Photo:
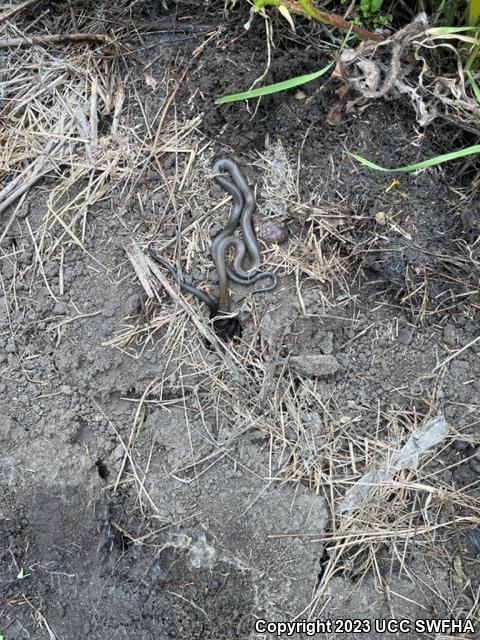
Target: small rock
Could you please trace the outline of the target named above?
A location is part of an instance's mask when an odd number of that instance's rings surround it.
[[[110,318],[114,316],[117,310],[117,304],[118,303],[110,301],[106,301],[102,308],[102,315],[107,318]]]
[[[293,427],[287,424],[286,426],[285,424],[285,436],[287,440],[293,443],[297,441],[298,439],[298,435],[294,429],[293,428]]]
[[[467,552],[471,555],[475,556],[480,554],[480,529],[476,528],[470,528],[465,530],[465,540]]]
[[[54,262],[50,262],[44,266],[44,272],[47,277],[53,277],[57,275],[59,270],[58,264]]]
[[[386,216],[385,212],[381,211],[380,211],[375,214],[375,220],[377,224],[382,225],[382,226],[386,224]]]
[[[9,416],[0,414],[0,440],[8,440],[11,436],[13,432],[15,425],[13,419]]]
[[[125,449],[121,442],[115,448],[112,455],[114,459],[115,460],[119,460],[123,459],[125,453]]]
[[[469,372],[470,366],[468,362],[457,359],[454,359],[451,364],[451,368],[450,371],[452,375],[457,378],[461,378],[465,377]]]
[[[13,338],[10,338],[7,342],[7,343],[5,347],[5,352],[8,353],[16,353],[17,349],[14,341]]]
[[[4,259],[3,262],[2,269],[2,273],[5,279],[9,280],[9,279],[13,278],[15,271],[14,263],[9,260],[10,259]]]
[[[125,311],[128,316],[133,315],[141,308],[141,297],[137,294],[132,294],[127,300],[125,307]]]
[[[255,229],[257,237],[268,244],[280,244],[284,242],[288,239],[288,230],[286,225],[276,220],[263,219],[255,221]]]
[[[412,334],[411,330],[408,327],[404,326],[405,327],[400,327],[398,333],[398,340],[400,344],[405,344],[406,346],[410,342]]]
[[[5,325],[8,323],[8,313],[7,302],[5,297],[0,297],[0,326]]]
[[[289,361],[292,368],[301,374],[312,377],[324,377],[334,375],[339,370],[340,366],[337,360],[333,355],[316,354],[312,355],[292,356]]]
[[[456,334],[455,327],[450,324],[445,325],[445,326],[443,330],[443,339],[446,344],[450,346],[455,346],[456,342]]]
[[[333,332],[327,332],[320,342],[319,346],[323,354],[330,355],[333,353]]]
[[[57,301],[53,309],[53,313],[56,315],[65,315],[68,311],[68,306],[65,302],[61,301]]]
[[[479,460],[474,457],[469,461],[469,465],[471,469],[475,474],[480,475],[480,460]]]

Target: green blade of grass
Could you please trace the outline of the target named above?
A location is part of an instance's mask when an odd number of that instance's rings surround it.
[[[388,168],[378,165],[358,154],[347,151],[348,154],[362,164],[372,169],[385,172],[409,172],[424,169],[466,156],[480,153],[480,145],[475,145],[468,147],[431,158],[417,163],[395,168]]]
[[[440,37],[446,40],[453,39],[469,43],[478,46],[480,43],[477,37],[479,33],[479,27],[436,27],[427,30],[425,33],[433,38]],[[474,36],[464,35],[460,35],[467,31],[474,31]]]
[[[316,72],[292,78],[281,82],[268,85],[243,92],[234,94],[230,94],[216,99],[214,104],[224,104],[236,101],[249,99],[271,94],[293,88],[309,82],[318,78],[325,74],[333,66],[333,61],[326,66]]]
[[[476,81],[475,80],[471,72],[472,71],[466,70],[466,74],[469,80],[472,87],[472,89],[477,100],[480,104],[480,87]]]
[[[426,33],[428,35],[443,35],[454,34],[463,32],[468,31],[475,31],[479,30],[479,27],[473,26],[463,26],[461,27],[434,27],[427,30]]]
[[[467,7],[467,21],[469,25],[478,25],[480,18],[480,0],[469,0]]]

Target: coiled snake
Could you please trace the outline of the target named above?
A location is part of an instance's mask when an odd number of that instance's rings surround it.
[[[230,315],[230,302],[228,284],[229,280],[244,285],[251,285],[265,278],[269,278],[271,283],[254,290],[253,294],[273,290],[277,285],[277,275],[270,271],[253,273],[261,265],[261,255],[253,227],[252,217],[255,206],[254,195],[236,163],[229,159],[219,159],[213,167],[215,181],[232,196],[233,206],[226,225],[215,237],[212,242],[210,253],[217,270],[219,286],[218,300],[213,298],[205,292],[184,282],[180,278],[176,269],[156,254],[153,250],[149,249],[150,256],[174,276],[182,290],[192,294],[208,306],[216,333],[226,340],[242,333],[239,319]],[[236,250],[231,265],[227,264],[226,253],[231,246]],[[233,236],[239,225],[243,238]],[[229,172],[232,182],[220,173]],[[249,265],[244,264],[248,258]]]

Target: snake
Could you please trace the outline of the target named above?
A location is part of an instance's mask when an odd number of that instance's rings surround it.
[[[210,311],[210,316],[213,317],[218,313],[218,302],[204,291],[188,284],[180,278],[178,271],[166,261],[159,257],[157,253],[150,247],[148,252],[152,259],[167,270],[176,280],[182,290],[193,295],[206,304]]]
[[[188,284],[180,278],[178,271],[171,264],[159,257],[157,253],[150,247],[148,252],[152,259],[167,270],[176,280],[181,290],[191,294],[201,301],[206,304],[210,312],[210,318],[213,322],[213,326],[216,334],[225,339],[231,339],[235,336],[241,336],[241,325],[239,319],[229,315],[229,305],[228,282],[225,280],[222,284],[218,301],[202,290]]]
[[[255,206],[255,201],[253,193],[236,163],[229,159],[224,158],[217,161],[214,166],[215,181],[232,196],[233,206],[225,228],[216,235],[212,242],[210,253],[217,269],[219,288],[218,301],[202,290],[188,284],[182,280],[176,268],[158,256],[152,248],[147,249],[153,260],[168,271],[175,279],[182,290],[193,295],[208,306],[215,332],[223,338],[230,339],[237,335],[241,335],[241,327],[239,319],[230,315],[230,299],[228,285],[228,279],[243,285],[249,285],[265,278],[271,278],[271,283],[252,292],[257,293],[271,290],[277,286],[277,274],[268,271],[251,274],[244,269],[243,265],[248,254],[249,271],[259,268],[261,261],[260,252],[253,228],[252,217]],[[235,248],[235,255],[231,266],[227,265],[226,254],[230,247]],[[233,235],[239,223],[244,237],[239,239]],[[233,182],[219,173],[223,171],[229,173]]]
[[[223,270],[223,264],[226,264],[224,248],[228,245],[234,245],[236,250],[235,256],[232,264],[233,268],[226,266],[227,276],[234,282],[244,285],[251,285],[265,278],[271,278],[271,284],[255,289],[252,293],[257,293],[269,291],[275,288],[278,282],[276,274],[270,271],[253,274],[249,274],[242,266],[248,253],[250,261],[249,270],[258,269],[261,262],[260,252],[253,228],[252,217],[255,206],[255,201],[253,193],[236,163],[230,159],[222,158],[215,163],[213,170],[215,174],[215,181],[234,198],[232,211],[225,227],[212,241],[211,254],[218,270]],[[245,240],[239,243],[232,241],[227,243],[227,238],[232,237],[239,222]],[[221,170],[229,173],[234,182],[233,183],[220,174]]]

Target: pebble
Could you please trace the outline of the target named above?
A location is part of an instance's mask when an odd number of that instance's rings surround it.
[[[13,432],[15,425],[11,417],[0,413],[0,439],[4,439],[7,440]]]
[[[115,460],[119,460],[123,459],[125,452],[124,446],[120,443],[115,447],[115,448],[112,455]]]
[[[53,314],[58,315],[65,315],[68,311],[68,304],[62,301],[57,301],[53,309]]]
[[[66,267],[64,271],[64,282],[70,284],[75,280],[76,276],[76,275],[75,271],[73,267]]]
[[[333,353],[333,332],[327,332],[324,336],[320,342],[319,346],[323,354],[330,355]]]
[[[116,312],[117,308],[117,303],[112,301],[108,301],[103,305],[102,310],[102,315],[105,317],[110,318],[114,316]]]
[[[8,323],[8,319],[7,302],[5,297],[0,297],[0,326],[5,325]]]
[[[50,262],[44,266],[44,272],[47,277],[52,277],[58,275],[58,271],[59,269],[58,265],[54,262]]]
[[[13,338],[10,338],[7,342],[6,346],[5,347],[5,352],[8,353],[12,353],[10,354],[16,353],[17,349],[14,341]]]
[[[456,342],[456,334],[455,327],[451,324],[446,324],[443,330],[443,339],[446,344],[450,346],[455,346]]]
[[[3,260],[2,270],[2,274],[4,278],[8,280],[14,277],[15,268],[14,265],[10,260],[7,259]]]
[[[285,224],[275,220],[262,219],[255,222],[255,230],[258,238],[269,244],[280,244],[284,242],[288,239],[288,230]]]
[[[411,330],[407,327],[400,327],[398,333],[398,340],[400,344],[407,344],[411,341],[412,334]]]
[[[472,471],[476,474],[480,476],[480,460],[475,459],[475,457],[470,460],[469,465]]]
[[[467,551],[470,555],[480,555],[480,529],[476,528],[470,528],[465,530],[465,540]]]
[[[340,366],[338,360],[332,355],[316,354],[314,355],[310,355],[292,356],[289,361],[292,368],[301,374],[312,377],[324,377],[333,375],[339,370]]]
[[[139,294],[133,294],[128,298],[125,306],[127,315],[134,315],[141,306],[141,298]]]

